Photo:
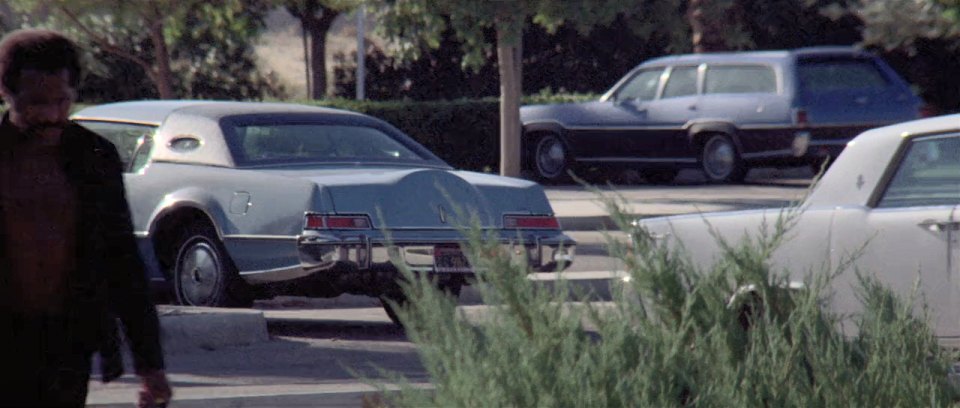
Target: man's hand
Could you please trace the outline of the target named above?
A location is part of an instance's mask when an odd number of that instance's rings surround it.
[[[165,374],[164,370],[154,370],[148,372],[138,373],[141,379],[142,386],[139,395],[138,408],[161,408],[166,407],[172,395],[172,391]]]

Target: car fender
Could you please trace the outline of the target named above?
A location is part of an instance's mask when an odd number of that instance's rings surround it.
[[[222,226],[227,225],[227,218],[223,207],[214,196],[210,192],[200,188],[195,187],[191,187],[172,192],[164,197],[154,210],[149,221],[149,234],[153,236],[158,227],[158,224],[165,216],[178,210],[187,208],[199,211],[205,215],[208,220],[210,220],[219,238],[222,240],[223,234]]]
[[[739,137],[739,130],[737,126],[729,121],[721,120],[700,120],[689,122],[683,126],[687,132],[688,144],[697,151],[699,147],[697,141],[698,135],[706,133],[720,133],[728,135],[741,153],[743,150]]]
[[[560,135],[561,139],[564,139],[566,130],[563,124],[557,121],[541,121],[526,123],[524,123],[522,129],[524,135],[531,133],[542,132],[548,132]]]

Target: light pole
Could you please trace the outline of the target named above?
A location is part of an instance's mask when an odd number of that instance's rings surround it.
[[[365,10],[362,4],[357,10],[357,56],[356,79],[356,99],[361,100],[365,99],[365,39]]]

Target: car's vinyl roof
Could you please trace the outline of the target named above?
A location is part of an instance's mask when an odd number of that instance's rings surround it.
[[[112,103],[88,107],[77,112],[72,117],[73,119],[86,120],[122,121],[140,123],[158,126],[172,113],[196,114],[204,117],[217,118],[234,115],[250,114],[307,112],[316,113],[343,114],[360,115],[353,112],[335,109],[287,103],[276,103],[188,100],[150,100]]]

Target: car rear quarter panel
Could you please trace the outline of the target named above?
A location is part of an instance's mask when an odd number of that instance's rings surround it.
[[[830,247],[832,212],[829,208],[792,208],[772,209],[686,215],[642,220],[640,224],[662,240],[673,250],[679,250],[704,272],[710,270],[723,256],[721,240],[734,249],[748,244],[756,248],[762,239],[772,239],[779,222],[787,228],[782,242],[774,251],[770,259],[771,273],[785,273],[794,281],[803,281],[807,274],[831,268]]]
[[[314,184],[290,178],[268,175],[255,171],[236,170],[217,167],[167,163],[153,163],[141,174],[127,176],[128,192],[136,230],[143,236],[150,236],[164,221],[164,217],[180,209],[189,208],[200,210],[210,218],[239,270],[265,269],[287,265],[296,258],[295,237],[302,231],[305,210],[331,208],[332,204]]]

